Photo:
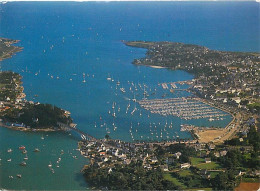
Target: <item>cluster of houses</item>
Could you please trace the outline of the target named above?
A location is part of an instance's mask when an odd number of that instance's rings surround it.
[[[13,107],[22,109],[21,108],[25,103],[24,104],[25,99],[24,99],[26,95],[23,92],[24,88],[20,85],[21,83],[21,76],[16,77],[17,74],[10,72],[4,72],[5,74],[4,76],[8,79],[5,79],[6,83],[1,85],[3,85],[0,90],[0,92],[2,100],[0,100],[0,113],[8,110]],[[16,95],[14,99],[13,96],[13,95]],[[11,86],[9,85],[12,84]]]
[[[259,71],[260,63],[260,59],[259,55],[251,58],[250,56],[244,60],[240,59],[230,62],[224,62],[221,66],[226,68],[222,72],[217,75],[204,75],[198,76],[194,84],[193,88],[197,89],[201,94],[204,98],[208,98],[219,102],[226,103],[235,107],[243,109],[248,110],[247,104],[251,104],[259,101],[260,93],[260,89],[259,85],[260,79]],[[251,61],[253,60],[259,60],[257,61]],[[231,66],[236,65],[238,66]]]
[[[143,168],[149,170],[159,168],[161,168],[161,170],[166,172],[169,171],[169,167],[176,163],[174,168],[183,169],[188,169],[193,165],[190,163],[181,163],[179,159],[182,155],[181,151],[166,156],[163,161],[158,159],[156,156],[154,146],[159,143],[149,144],[139,144],[123,142],[119,140],[110,140],[102,139],[104,140],[86,141],[80,141],[78,144],[81,154],[82,155],[90,159],[90,164],[98,168],[109,168],[110,173],[115,165],[115,164],[128,165],[133,161],[142,161]],[[215,145],[211,144],[207,145],[198,143],[190,144],[188,146],[194,147],[198,151],[204,151],[204,154],[201,154],[201,158],[204,159],[204,163],[211,163],[211,159],[208,153],[213,152],[216,157],[225,156],[228,151],[224,149],[219,151],[215,151]],[[208,175],[208,171],[205,175],[204,176]]]

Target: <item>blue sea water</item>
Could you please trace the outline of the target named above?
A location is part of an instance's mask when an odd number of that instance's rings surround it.
[[[157,125],[157,130],[152,130],[160,136],[160,131],[166,122],[173,122],[173,128],[164,133],[162,139],[179,135],[182,138],[192,138],[188,132],[179,132],[181,123],[191,123],[196,125],[215,126],[223,127],[232,119],[226,115],[225,120],[210,122],[206,119],[200,120],[183,121],[176,117],[164,117],[142,110],[138,105],[128,99],[142,99],[143,91],[138,84],[147,86],[147,91],[152,92],[157,88],[157,93],[147,99],[158,98],[167,93],[166,97],[185,96],[189,93],[182,92],[173,95],[159,87],[157,83],[180,81],[193,79],[193,75],[183,71],[175,71],[132,65],[131,62],[136,58],[144,57],[147,50],[127,47],[120,40],[173,41],[200,45],[219,50],[260,52],[260,46],[259,3],[253,2],[84,2],[9,2],[0,6],[0,36],[20,40],[17,45],[24,47],[23,51],[8,59],[1,62],[1,69],[15,71],[22,75],[27,99],[56,105],[70,111],[78,128],[98,138],[103,138],[108,131],[111,137],[129,141],[133,141],[129,131],[132,123],[134,139],[158,139],[155,134],[151,136],[149,126]],[[88,162],[82,157],[75,161],[71,156],[80,154],[73,150],[77,147],[77,139],[65,134],[49,133],[45,140],[41,140],[42,133],[30,133],[16,132],[8,129],[0,128],[0,177],[0,187],[12,189],[83,189],[87,186],[79,172],[81,167]],[[36,146],[42,149],[42,153],[27,153],[34,163],[24,168],[19,166],[21,155],[17,149],[18,145],[25,145],[32,151]],[[47,166],[50,162],[55,163],[61,149],[65,150],[64,165],[56,169],[55,174],[51,174]],[[22,169],[23,176],[22,181],[17,179],[11,180],[7,176],[17,174]],[[13,148],[13,160],[10,164],[6,161],[9,157],[5,151],[9,148]],[[134,94],[129,91],[132,82],[137,85],[138,91]],[[113,111],[112,106],[115,102],[116,118],[112,117],[107,111]],[[139,109],[131,116],[131,113],[135,106]],[[126,89],[126,94],[120,91],[121,86]],[[113,130],[112,122],[116,124],[117,130]],[[115,81],[108,81],[106,77],[112,77]],[[120,81],[120,86],[116,88],[116,81]],[[126,109],[130,102],[130,107],[127,114]],[[85,74],[86,83],[82,82]]]

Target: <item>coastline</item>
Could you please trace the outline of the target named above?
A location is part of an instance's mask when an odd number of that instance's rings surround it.
[[[19,79],[16,79],[12,77],[12,79],[16,86],[14,90],[13,88],[11,91],[15,91],[19,89],[19,93],[16,96],[14,100],[10,100],[9,96],[9,100],[1,101],[1,112],[5,111],[7,109],[3,107],[7,107],[10,110],[11,105],[20,109],[21,110],[24,108],[26,103],[31,103],[35,104],[34,102],[25,100],[26,95],[24,92],[24,87],[20,84],[22,84],[22,80],[21,82],[22,77],[19,73],[15,73],[11,71],[13,76],[13,74],[17,74]],[[10,58],[18,52],[22,51],[24,47],[19,47],[11,45],[20,42],[20,40],[14,40],[0,37],[1,52],[0,61]],[[0,127],[3,127],[8,128],[14,130],[26,132],[28,131],[35,132],[49,132],[60,131],[63,129],[56,129],[56,127],[51,127],[45,128],[47,127],[42,126],[38,128],[37,129],[28,127],[28,128],[23,125],[15,125],[15,123],[10,121],[5,121],[5,123],[4,124],[3,119],[0,118]],[[65,111],[64,116],[69,117],[70,112],[60,108],[57,108],[64,111]],[[1,71],[1,73],[5,73],[7,71]],[[9,123],[12,125],[7,125],[7,123]],[[57,123],[59,122],[58,120]]]
[[[146,49],[150,53],[143,58],[136,59],[131,63],[135,65],[139,65],[148,66],[152,68],[166,68],[174,70],[177,69],[183,70],[194,75],[196,82],[200,87],[202,83],[207,85],[206,86],[210,91],[211,86],[200,77],[200,73],[203,77],[203,75],[210,76],[206,71],[214,71],[214,66],[208,65],[206,64],[201,67],[199,67],[193,64],[192,60],[183,59],[183,55],[184,56],[190,55],[190,46],[197,51],[192,51],[193,56],[198,58],[205,62],[205,60],[209,58],[204,56],[206,54],[211,55],[211,53],[228,56],[230,60],[236,60],[240,59],[241,55],[247,54],[251,55],[250,53],[219,51],[211,50],[206,47],[195,45],[191,45],[179,43],[171,42],[161,42],[139,41],[122,41],[127,46],[138,48],[142,48]],[[207,143],[210,142],[222,143],[226,140],[233,138],[236,133],[240,128],[239,122],[243,117],[244,113],[238,111],[237,115],[232,111],[233,107],[229,108],[229,105],[222,106],[222,104],[218,103],[213,100],[209,100],[198,98],[198,100],[214,108],[218,109],[227,113],[232,116],[232,120],[223,128],[216,129],[212,128],[202,128],[193,129],[193,132],[190,132],[195,139],[197,136],[198,141]],[[219,59],[215,59],[215,66],[219,66],[221,70],[220,71],[224,70],[229,75],[231,69],[227,63],[223,69],[221,64],[223,60]],[[180,61],[178,65],[173,61],[177,57]],[[170,55],[170,51],[174,53],[172,58]],[[206,92],[210,95],[211,92]],[[171,51],[169,48],[171,45]],[[204,88],[203,90],[205,94],[205,92]]]
[[[163,69],[168,67],[166,67],[158,66],[154,65],[152,65],[148,67],[159,69]]]
[[[230,114],[232,116],[232,120],[227,124],[225,128],[217,129],[203,129],[203,131],[199,130],[194,132],[199,138],[198,141],[203,142],[209,142],[211,141],[217,143],[221,143],[228,139],[232,138],[232,136],[238,129],[238,125],[236,124],[235,123],[233,127],[231,127],[237,118],[239,119],[240,118],[240,114],[239,116],[235,116],[232,112],[225,109],[224,108],[215,106],[212,102],[199,98],[197,98],[201,101],[206,104],[210,105],[210,106],[215,108],[220,109],[220,110]],[[237,121],[239,121],[238,119]]]
[[[19,40],[12,40],[5,38],[0,38],[1,43],[4,40],[10,40],[10,41],[5,43],[4,41],[3,44],[5,44],[6,47],[11,47],[14,49],[7,51],[9,52],[5,52],[5,54],[0,57],[0,61],[4,61],[2,60],[10,58],[15,55],[16,55],[17,52],[21,52],[23,49],[23,47],[13,46],[10,45],[18,43],[21,41]]]
[[[37,129],[28,128],[24,127],[19,127],[11,126],[7,125],[2,122],[0,122],[0,127],[8,128],[14,130],[25,132],[55,132],[60,130],[55,130],[51,128]]]

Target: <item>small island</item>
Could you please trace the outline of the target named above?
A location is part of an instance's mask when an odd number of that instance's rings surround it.
[[[66,128],[75,127],[70,116],[70,112],[62,109],[50,104],[42,104],[38,102],[28,101],[25,99],[26,95],[23,91],[24,89],[22,85],[22,77],[20,74],[10,71],[4,71],[0,73],[0,126],[11,128],[16,130],[27,131],[46,131],[65,130]],[[22,48],[13,46],[10,44],[20,42],[16,40],[12,40],[4,38],[0,38],[0,61],[4,59],[9,58],[17,52],[21,51]]]

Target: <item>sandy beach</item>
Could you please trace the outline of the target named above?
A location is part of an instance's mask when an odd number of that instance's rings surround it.
[[[157,66],[149,66],[152,68],[161,69],[165,68],[167,67]]]
[[[239,123],[241,116],[240,114],[237,114],[233,119],[226,127],[227,128],[219,129],[214,129],[196,130],[195,133],[199,138],[198,141],[201,142],[206,143],[213,142],[218,143],[222,143],[226,140],[231,138],[235,133],[238,129],[239,125]],[[230,128],[231,123],[234,123],[235,119],[237,119],[237,121],[233,128]]]

